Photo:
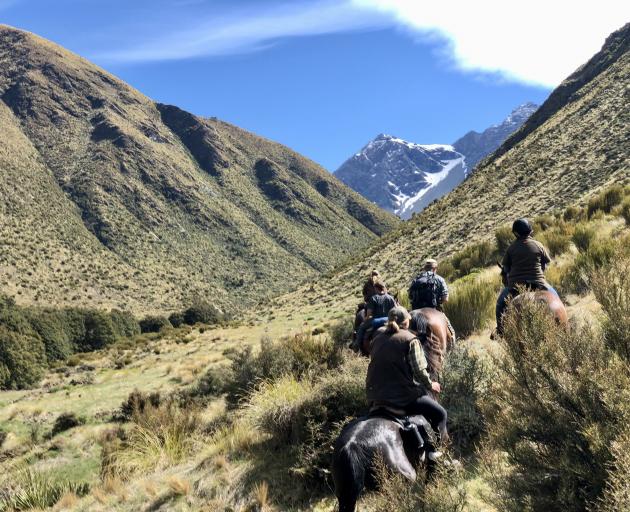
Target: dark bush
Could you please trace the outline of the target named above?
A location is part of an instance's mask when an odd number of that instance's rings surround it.
[[[51,433],[51,437],[71,429],[83,424],[84,422],[83,418],[79,418],[72,412],[67,412],[59,415],[55,421]]]
[[[201,300],[197,300],[183,312],[184,324],[193,325],[197,323],[214,324],[221,322],[223,318],[223,315],[221,311],[213,305]]]
[[[167,328],[172,326],[170,322],[166,317],[160,316],[148,316],[139,321],[141,333],[155,333],[160,331],[164,328]]]
[[[138,390],[134,390],[121,405],[119,411],[114,418],[115,420],[124,422],[131,421],[136,414],[144,412],[148,407],[158,408],[163,400],[159,392],[145,393]]]
[[[175,312],[170,315],[169,315],[168,319],[172,326],[176,328],[178,328],[184,324],[184,316],[183,312]]]

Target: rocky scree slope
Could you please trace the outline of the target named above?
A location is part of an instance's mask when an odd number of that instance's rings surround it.
[[[367,252],[360,253],[358,258],[333,272],[314,289],[302,288],[278,301],[278,305],[284,309],[321,308],[331,296],[338,299],[337,307],[352,308],[368,269],[378,268],[391,288],[406,286],[425,257],[445,257],[473,242],[493,239],[496,228],[522,216],[533,216],[554,211],[579,202],[586,196],[613,182],[630,182],[630,159],[627,151],[630,146],[630,53],[628,49],[630,38],[630,24],[610,36],[600,52],[559,86],[537,113],[547,111],[547,118],[537,126],[527,125],[511,139],[490,158],[482,163],[470,177],[445,197],[432,204],[398,229],[388,234]]]
[[[404,219],[410,218],[413,214],[421,211],[430,203],[446,194],[463,181],[479,160],[495,150],[536,110],[537,106],[532,103],[527,103],[515,109],[504,121],[485,130],[481,133],[470,131],[452,145],[433,144],[429,145],[415,144],[390,135],[381,134],[345,162],[335,173],[336,177],[374,203]]]
[[[200,118],[172,106],[157,104],[98,67],[52,43],[31,34],[0,25],[0,291],[13,295],[20,303],[124,307],[140,313],[176,309],[195,295],[209,296],[225,308],[289,289],[296,281],[326,270],[397,225],[398,221],[339,182],[321,167],[287,148],[218,120]]]

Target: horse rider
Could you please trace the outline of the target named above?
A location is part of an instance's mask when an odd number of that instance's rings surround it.
[[[364,306],[365,306],[371,297],[377,293],[374,287],[375,283],[381,279],[380,273],[375,269],[371,271],[370,275],[364,284],[362,291]]]
[[[448,302],[449,296],[448,287],[444,278],[437,274],[438,262],[431,258],[424,261],[423,269],[412,282],[409,288],[408,294],[411,301],[412,310],[424,308],[433,308],[443,312],[442,305]],[[455,331],[447,317],[446,318],[448,327],[453,343],[455,342]]]
[[[496,303],[496,319],[497,323],[496,334],[502,334],[502,317],[507,306],[508,298],[516,296],[518,292],[517,286],[523,286],[530,290],[546,290],[558,295],[557,291],[545,280],[544,271],[551,260],[547,251],[541,243],[533,238],[533,229],[529,221],[523,217],[513,222],[512,231],[516,238],[507,249],[501,264],[502,272],[501,271],[504,286]]]
[[[388,293],[387,288],[384,282],[379,280],[374,283],[374,289],[376,293],[370,297],[366,304],[366,317],[364,321],[360,326],[357,332],[356,338],[351,347],[356,350],[362,346],[364,336],[367,330],[371,328],[375,329],[385,324],[387,320],[388,311],[397,305],[396,299]]]
[[[427,370],[427,361],[418,338],[408,330],[411,316],[403,306],[396,306],[388,311],[386,326],[380,328],[372,344],[371,356],[367,374],[366,384],[367,398],[372,408],[389,407],[402,410],[408,415],[423,415],[442,441],[448,441],[447,422],[447,411],[427,394],[427,390],[439,393],[442,389],[438,382],[432,381]],[[429,459],[435,461],[442,453],[432,448],[428,452]]]

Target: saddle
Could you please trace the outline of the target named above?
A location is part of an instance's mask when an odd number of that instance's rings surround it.
[[[395,423],[400,427],[401,431],[411,433],[417,443],[417,447],[421,449],[428,443],[434,445],[433,433],[429,424],[425,418],[421,416],[409,416],[403,409],[394,407],[389,405],[377,404],[371,407],[367,416],[369,418],[382,418],[387,419]],[[422,433],[420,428],[422,426]]]

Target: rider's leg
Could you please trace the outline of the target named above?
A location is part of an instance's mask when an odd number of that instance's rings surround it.
[[[381,327],[387,323],[388,317],[379,317],[373,319],[372,324],[373,329],[375,330]]]
[[[507,300],[510,293],[510,289],[508,287],[504,287],[501,292],[499,296],[496,304],[495,311],[497,327],[497,333],[502,334],[502,323],[501,318],[506,308],[507,304]]]
[[[448,441],[447,421],[447,411],[437,402],[427,395],[424,395],[408,405],[405,408],[406,413],[410,415],[421,415],[425,417],[435,432],[439,435],[440,439],[444,442]]]
[[[369,319],[364,321],[360,326],[357,332],[356,341],[355,339],[356,345],[357,347],[361,347],[366,332],[372,325],[373,319],[371,318]]]

